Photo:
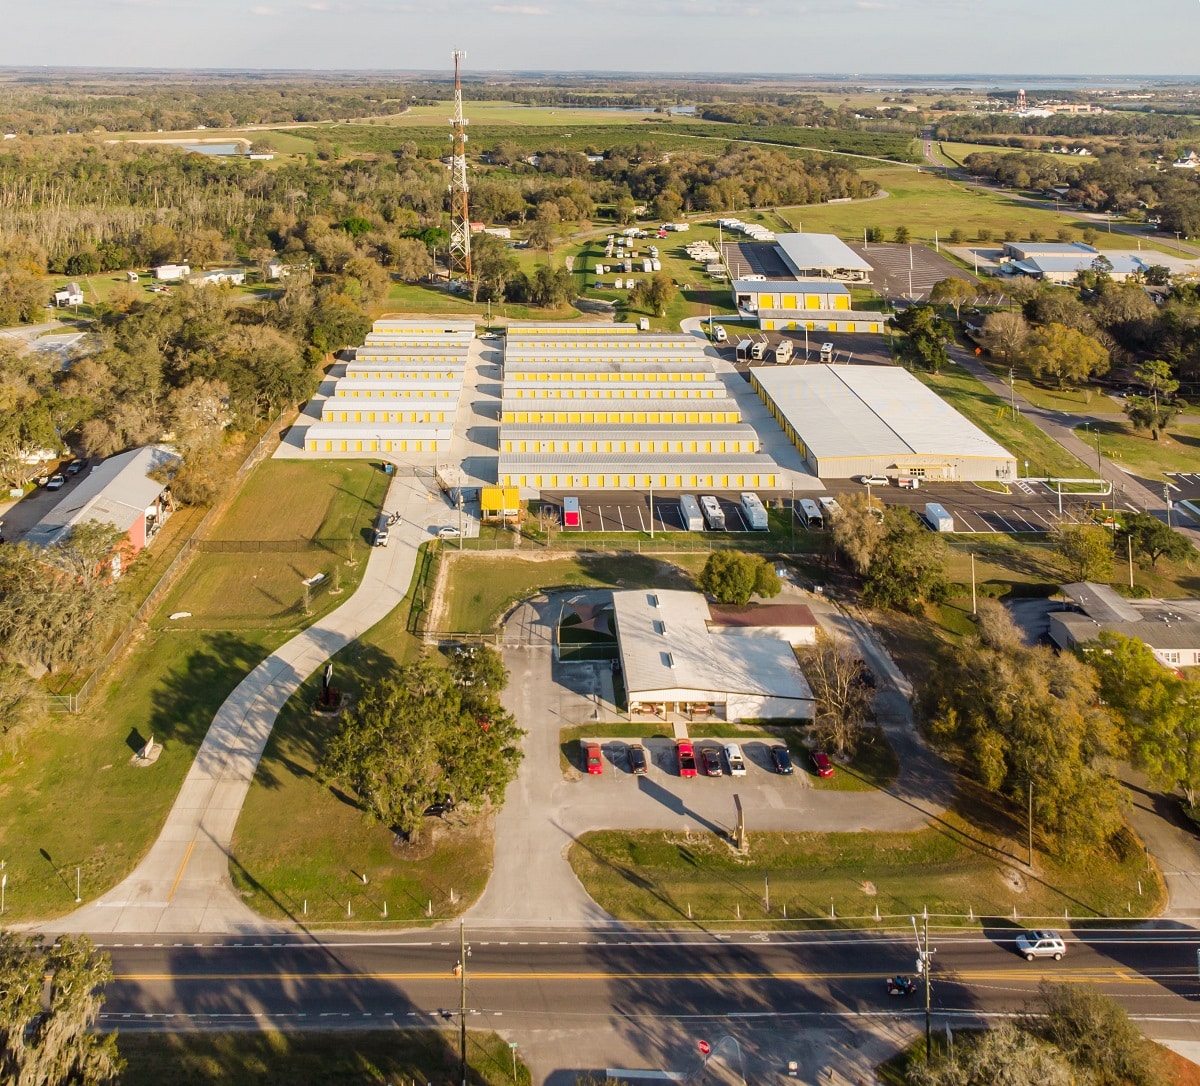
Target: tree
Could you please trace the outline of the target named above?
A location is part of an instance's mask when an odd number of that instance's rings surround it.
[[[860,679],[860,661],[845,643],[833,639],[818,630],[816,645],[801,654],[800,663],[816,699],[815,731],[822,744],[835,750],[840,757],[854,752],[868,709],[868,697]]]
[[[1110,530],[1098,524],[1081,523],[1061,525],[1054,531],[1054,540],[1058,553],[1066,561],[1071,581],[1104,581],[1111,577],[1113,566],[1113,544]]]
[[[895,228],[894,235],[894,242],[898,244],[908,244],[910,237],[910,232],[906,226],[901,225]]]
[[[833,520],[832,533],[834,546],[847,560],[858,576],[865,576],[877,549],[883,537],[882,512],[878,507],[870,505],[865,494],[850,494],[841,501],[842,513]]]
[[[864,599],[873,606],[915,612],[926,602],[935,602],[944,598],[949,588],[945,576],[945,545],[940,535],[927,531],[909,509],[890,505],[885,511],[882,526],[882,534],[871,560],[864,582]]]
[[[1091,984],[1053,984],[1044,980],[1039,987],[1040,1013],[1027,1023],[1026,1029],[1054,1045],[1078,1074],[1078,1080],[1097,1086],[1165,1086],[1170,1081],[1159,1048],[1145,1037],[1118,1003]]]
[[[1006,310],[988,314],[982,325],[982,338],[984,346],[993,354],[1000,356],[1010,367],[1018,356],[1030,333],[1029,325],[1025,318],[1019,311]]]
[[[348,260],[343,269],[347,287],[354,285],[357,291],[357,297],[363,305],[372,306],[381,304],[387,297],[391,284],[391,278],[388,272],[376,261],[368,257],[359,256]]]
[[[541,264],[536,270],[530,282],[530,299],[537,305],[548,308],[560,308],[568,302],[573,292],[573,284],[570,273],[563,267],[553,268]]]
[[[103,988],[113,977],[109,956],[98,953],[86,936],[61,936],[51,947],[44,944],[41,936],[27,937],[0,930],[0,1081],[24,1086],[115,1086],[124,1067],[113,1033],[98,1033],[95,1028],[104,999]],[[48,977],[49,1004],[42,1002]]]
[[[499,694],[508,676],[492,649],[481,646],[454,656],[446,669],[426,657],[398,669],[394,676],[364,690],[356,707],[345,715],[339,731],[329,743],[319,769],[321,780],[343,784],[356,794],[367,814],[402,834],[410,835],[420,827],[425,809],[436,801],[471,806],[501,799],[507,783],[514,778],[522,753],[518,741],[523,733],[500,703]]]
[[[1169,792],[1182,791],[1189,807],[1194,807],[1200,784],[1200,684],[1180,678],[1161,664],[1143,641],[1106,630],[1079,652],[1098,674],[1100,696],[1123,725],[1124,741],[1131,761],[1145,772],[1155,786]]]
[[[1034,376],[1039,378],[1052,377],[1061,389],[1067,381],[1082,382],[1109,369],[1109,352],[1095,338],[1076,329],[1057,323],[1052,323],[1038,329],[1030,336],[1023,358]]]
[[[1035,822],[1061,855],[1074,848],[1092,849],[1106,844],[1121,826],[1120,788],[1104,768],[1120,747],[1120,734],[1109,711],[1099,702],[1097,673],[1072,655],[1055,655],[1047,646],[1027,647],[1015,632],[989,639],[974,638],[941,652],[929,679],[920,692],[921,706],[936,739],[952,746],[984,786],[1024,805],[1032,783]],[[1011,623],[1011,618],[997,606],[991,618],[994,627]]]
[[[949,323],[939,316],[932,305],[912,305],[888,319],[890,324],[905,334],[900,346],[901,356],[936,373],[948,362],[947,346],[954,333]]]
[[[1174,377],[1169,363],[1157,360],[1147,360],[1134,370],[1136,379],[1151,392],[1149,396],[1140,395],[1128,397],[1123,409],[1136,429],[1150,429],[1154,441],[1159,440],[1160,432],[1167,427],[1172,419],[1187,406],[1184,402],[1175,398],[1174,394],[1181,383]]]
[[[907,1080],[913,1086],[1025,1086],[1035,1083],[1039,1086],[1073,1086],[1075,1080],[1068,1062],[1050,1045],[1011,1022],[1004,1022],[977,1035],[964,1031],[957,1033],[952,1054],[928,1062],[913,1060],[906,1074]]]
[[[961,319],[961,307],[976,297],[978,292],[976,285],[965,279],[958,277],[948,277],[934,284],[930,296],[931,303],[949,305],[954,309],[956,319]]]
[[[1122,530],[1129,538],[1133,551],[1149,559],[1152,569],[1160,557],[1166,557],[1174,561],[1183,561],[1192,555],[1193,547],[1190,541],[1154,516],[1140,512],[1130,512],[1123,515]]]
[[[954,227],[951,231],[948,239],[950,244],[959,245],[963,244],[965,240],[965,235],[962,229],[958,227]]]
[[[477,300],[480,289],[489,298],[503,298],[508,281],[518,269],[519,265],[503,239],[490,234],[481,234],[472,241],[472,262],[475,279],[473,286],[473,300]]]
[[[745,605],[753,594],[770,597],[780,594],[781,585],[772,565],[763,558],[736,551],[714,551],[708,558],[698,580],[699,587],[719,602],[724,604]]]
[[[669,274],[660,272],[638,282],[630,296],[631,304],[646,309],[660,317],[665,316],[667,309],[679,292]]]
[[[392,264],[399,278],[408,282],[414,282],[431,274],[434,270],[434,261],[428,247],[417,238],[398,238],[392,248]]]

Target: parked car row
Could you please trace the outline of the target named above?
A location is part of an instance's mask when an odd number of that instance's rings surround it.
[[[678,775],[682,778],[693,778],[701,774],[711,777],[731,776],[743,777],[747,775],[746,761],[738,743],[728,743],[721,746],[703,745],[698,748],[691,739],[680,739],[675,741],[675,756]],[[648,773],[651,760],[644,746],[636,741],[625,746],[626,769],[635,776]],[[603,775],[604,762],[601,744],[594,741],[583,742],[583,762],[589,775]],[[772,744],[768,750],[772,767],[778,774],[789,775],[795,772],[789,749],[784,744]],[[828,756],[822,751],[812,751],[809,756],[813,772],[818,776],[826,778],[834,775],[834,768]]]

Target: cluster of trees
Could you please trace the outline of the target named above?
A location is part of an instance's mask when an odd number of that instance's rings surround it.
[[[816,699],[816,716],[813,723],[815,736],[821,745],[841,757],[854,753],[870,709],[870,699],[862,678],[863,663],[846,644],[818,631],[817,644],[801,653],[800,664]]]
[[[1195,137],[1197,126],[1194,118],[1166,113],[1145,113],[1130,111],[1119,111],[1091,114],[1060,113],[1045,117],[1020,116],[1015,113],[980,112],[958,113],[940,119],[935,132],[936,139],[963,142],[981,142],[977,137],[998,135],[1051,136],[1074,140],[1090,137],[1128,137],[1135,140],[1187,140]]]
[[[1035,823],[1061,847],[1095,848],[1107,843],[1121,827],[1120,787],[1106,769],[1107,761],[1121,752],[1121,736],[1110,713],[1099,703],[1097,672],[1071,654],[1057,654],[1047,646],[1027,647],[1004,606],[984,599],[979,610],[978,635],[942,653],[920,695],[922,713],[935,739],[957,750],[969,771],[991,790],[1023,803],[1031,786]]]
[[[1164,230],[1181,232],[1186,237],[1200,232],[1200,181],[1191,170],[1157,169],[1155,160],[1161,150],[1169,159],[1175,152],[1173,147],[1156,143],[1145,149],[1110,150],[1088,158],[1014,152],[976,152],[965,157],[963,166],[976,177],[984,177],[1018,189],[1046,191],[1055,186],[1068,185],[1065,200],[1091,210],[1106,210],[1122,214],[1140,215],[1150,212],[1159,216]]]
[[[118,1052],[116,1035],[95,1030],[104,999],[103,988],[113,977],[109,956],[97,952],[87,936],[63,936],[47,946],[41,936],[26,937],[0,930],[0,1082],[46,1086],[116,1086],[125,1065]]]
[[[908,364],[922,367],[937,374],[949,360],[947,348],[953,337],[953,329],[949,323],[938,315],[935,305],[911,305],[889,318],[888,324],[904,334],[898,345],[898,353]]]
[[[699,588],[722,604],[746,605],[752,595],[768,598],[776,596],[781,592],[781,583],[773,565],[766,558],[731,550],[713,551],[709,557],[698,579]]]
[[[509,676],[497,652],[482,646],[456,650],[445,667],[426,656],[397,670],[393,676],[364,690],[356,706],[344,715],[339,730],[326,747],[319,770],[322,780],[350,788],[370,817],[406,836],[420,829],[426,809],[436,802],[453,808],[500,800],[521,759],[520,738],[524,733],[499,701]]]
[[[1036,1000],[1021,1016],[981,1032],[958,1031],[951,1049],[928,1062],[914,1060],[905,1076],[912,1086],[1052,1086],[1166,1086],[1172,1079],[1158,1047],[1144,1037],[1123,1008],[1091,984],[1054,984],[1043,980]]]
[[[881,507],[869,502],[863,493],[847,496],[841,503],[842,511],[833,522],[832,534],[835,547],[854,572],[862,578],[864,597],[872,606],[914,612],[920,610],[926,602],[935,602],[945,598],[949,588],[945,575],[945,545],[939,534],[926,531],[914,513],[902,506]]]

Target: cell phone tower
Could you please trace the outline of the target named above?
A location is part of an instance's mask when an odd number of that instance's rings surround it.
[[[470,245],[471,235],[469,209],[466,148],[467,138],[465,128],[468,122],[463,116],[460,62],[466,58],[465,51],[453,51],[455,72],[453,116],[451,120],[451,183],[449,187],[451,208],[451,224],[449,254],[449,269],[451,277],[457,271],[468,279],[473,279]]]

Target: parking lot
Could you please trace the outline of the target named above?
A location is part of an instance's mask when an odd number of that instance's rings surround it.
[[[996,534],[1001,533],[1024,534],[1049,533],[1060,523],[1092,522],[1101,505],[1099,497],[1086,498],[1076,495],[1063,495],[1061,518],[1057,495],[1042,483],[1018,481],[1011,485],[1011,494],[1000,494],[969,484],[932,484],[916,490],[901,489],[894,485],[872,488],[872,496],[890,505],[904,505],[921,515],[927,502],[938,502],[953,516],[956,533]],[[846,480],[837,480],[828,488],[835,495],[865,491],[862,484]]]
[[[837,333],[825,331],[811,331],[764,332],[755,330],[739,332],[730,327],[730,341],[720,348],[722,356],[733,360],[736,341],[743,338],[766,339],[772,350],[783,338],[792,341],[794,354],[788,365],[815,364],[819,362],[822,345],[828,343],[833,345],[832,363],[841,364],[893,364],[887,337],[881,333]],[[735,362],[735,368],[744,374],[749,368],[778,365],[772,361]]]
[[[696,779],[700,786],[721,789],[731,797],[740,788],[772,787],[787,790],[794,788],[807,789],[812,787],[812,774],[806,761],[793,757],[794,771],[790,776],[777,773],[772,765],[769,748],[784,741],[767,736],[730,739],[693,739],[698,767],[705,747],[716,752],[722,761],[723,775],[709,778],[699,767]],[[628,752],[630,746],[638,742],[646,750],[649,768],[644,778],[670,777],[670,787],[679,787],[680,778],[674,739],[650,738],[635,740],[594,737],[583,742],[600,742],[603,756],[603,771],[598,781],[593,774],[592,785],[602,785],[606,779],[617,787],[627,787],[638,780],[630,767]],[[730,776],[728,764],[722,753],[724,744],[735,741],[741,749],[747,774],[738,777]],[[581,761],[576,768],[585,773],[586,768]]]
[[[578,527],[562,527],[563,532],[608,533],[634,532],[647,533],[651,531],[651,499],[649,494],[622,490],[579,494],[581,521]],[[658,532],[686,532],[679,506],[680,491],[660,492],[653,494],[653,531]],[[727,533],[749,533],[753,530],[748,525],[736,497],[716,495],[725,515]],[[546,492],[542,497],[542,503],[557,509],[561,518],[563,494]],[[767,496],[760,494],[765,503]]]
[[[955,277],[977,283],[975,276],[959,267],[927,246],[915,244],[869,243],[851,243],[850,247],[872,265],[871,284],[888,299],[905,298],[915,301],[926,301],[933,286],[944,278]]]

